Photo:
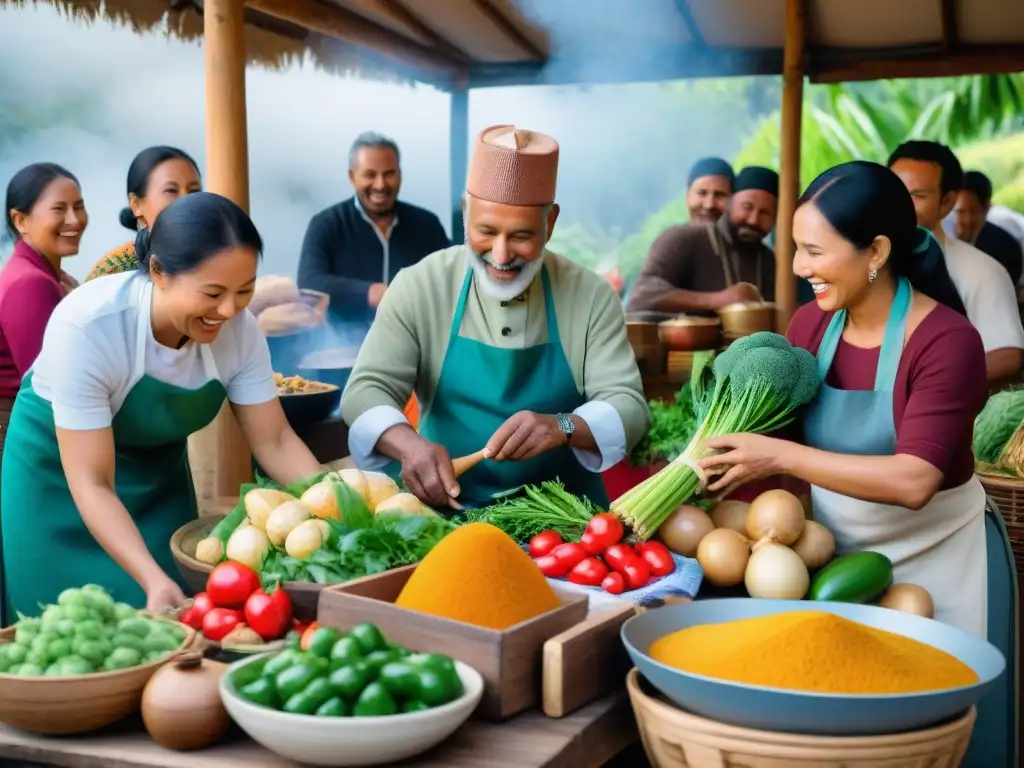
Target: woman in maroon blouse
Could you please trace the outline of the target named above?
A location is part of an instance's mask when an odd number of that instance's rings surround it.
[[[708,443],[725,453],[701,462],[706,469],[724,473],[708,490],[773,474],[791,475],[812,485],[813,516],[834,534],[839,552],[870,550],[886,554],[894,564],[895,581],[919,584],[932,594],[936,619],[989,639],[1007,655],[1009,668],[1002,687],[983,699],[976,733],[985,732],[985,758],[978,765],[1016,765],[1011,749],[1014,700],[1011,694],[1016,644],[1013,560],[999,514],[986,515],[986,495],[973,470],[972,423],[987,399],[986,359],[979,334],[965,317],[963,305],[949,277],[940,247],[926,231],[917,228],[912,198],[893,172],[876,163],[854,162],[835,167],[815,180],[800,199],[794,219],[795,273],[812,284],[816,301],[799,309],[788,330],[789,341],[816,354],[823,382],[817,398],[804,415],[802,444],[766,436],[744,434],[723,437]]]
[[[88,220],[78,181],[69,171],[53,163],[37,163],[22,169],[11,180],[7,188],[5,208],[8,232],[15,242],[13,252],[0,273],[0,456],[11,404],[23,377],[39,353],[46,325],[53,310],[75,283],[61,268],[62,258],[78,254],[80,241]]]

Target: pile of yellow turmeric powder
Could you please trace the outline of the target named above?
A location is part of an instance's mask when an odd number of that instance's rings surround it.
[[[483,523],[471,523],[458,528],[440,541],[417,566],[395,602],[397,606],[486,628],[502,630],[557,608],[562,603],[531,558],[506,534],[494,526]]]
[[[870,627],[823,611],[793,611],[734,621],[690,627],[660,638],[651,645],[649,655],[658,662],[694,674],[734,682],[792,690],[840,694],[897,694],[953,688],[978,683],[978,675],[968,666],[946,652],[907,637]]]

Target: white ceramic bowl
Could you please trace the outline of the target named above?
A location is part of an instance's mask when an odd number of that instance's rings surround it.
[[[237,668],[260,662],[268,653],[234,663],[220,681],[221,698],[229,715],[251,738],[272,752],[300,763],[327,766],[369,766],[390,764],[422,753],[441,743],[472,715],[483,695],[483,679],[476,670],[461,662],[454,661],[464,688],[463,695],[448,704],[419,712],[376,717],[323,717],[286,713],[252,704],[235,693],[229,679]]]

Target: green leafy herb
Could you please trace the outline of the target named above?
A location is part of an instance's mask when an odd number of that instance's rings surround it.
[[[691,388],[691,382],[686,382],[679,391],[673,401],[669,403],[659,400],[650,400],[651,425],[645,437],[630,454],[630,461],[635,466],[647,466],[659,460],[672,461],[684,452],[698,425],[694,402],[694,392]]]
[[[515,496],[504,497],[496,504],[483,508],[463,511],[459,517],[459,523],[483,522],[492,524],[522,544],[538,533],[548,530],[555,530],[568,540],[577,540],[582,534],[591,518],[601,510],[591,503],[570,493],[558,482],[544,482],[539,486],[531,485],[523,486]]]

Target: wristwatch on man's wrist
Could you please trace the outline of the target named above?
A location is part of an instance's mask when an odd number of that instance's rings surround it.
[[[566,436],[566,442],[568,443],[575,431],[575,424],[570,416],[559,412],[555,417],[559,428]]]

